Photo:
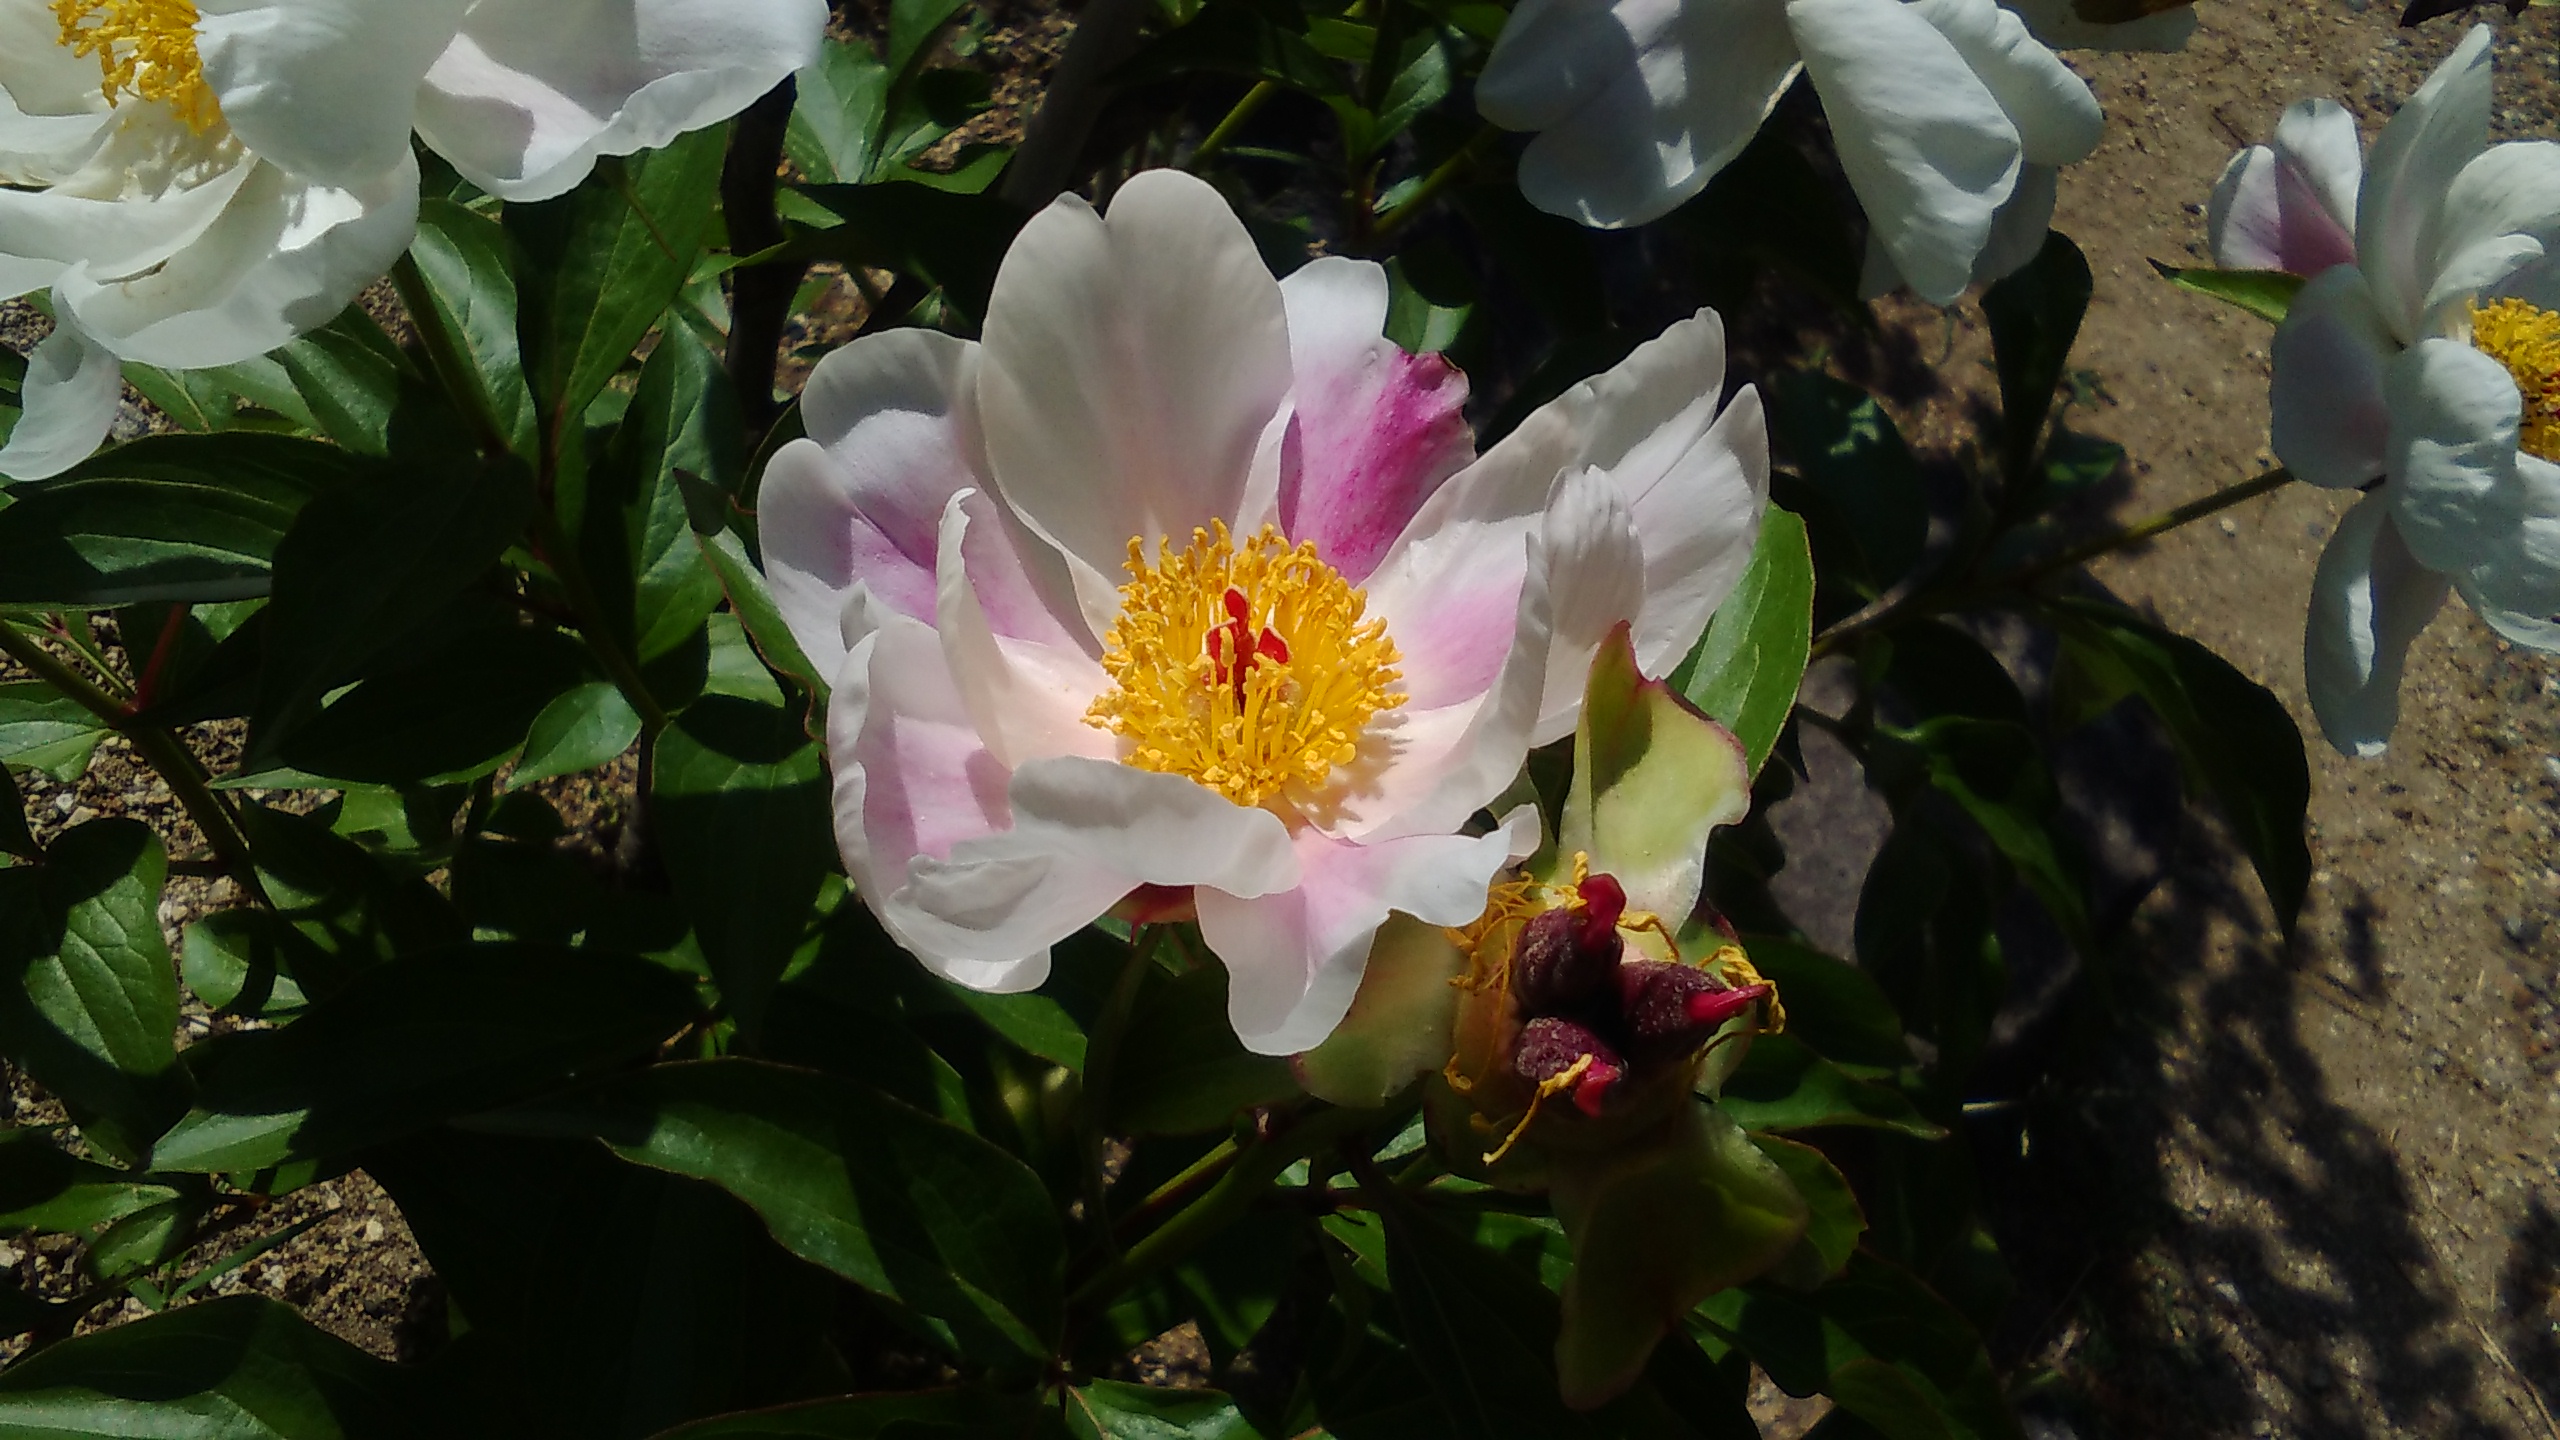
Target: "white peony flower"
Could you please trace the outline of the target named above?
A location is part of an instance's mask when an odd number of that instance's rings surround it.
[[[59,472],[93,452],[113,420],[124,359],[182,370],[245,361],[331,319],[409,245],[419,196],[413,132],[476,184],[508,200],[548,199],[577,185],[600,155],[631,153],[727,117],[814,57],[828,13],[817,0],[0,0],[0,183],[0,288],[0,295],[51,287],[58,328],[33,359],[19,428],[0,458],[0,473],[25,479]]]
[[[1160,169],[1124,184],[1105,216],[1066,196],[1029,222],[1002,263],[978,345],[913,328],[864,336],[821,362],[803,397],[809,436],[777,453],[760,490],[760,532],[773,591],[802,646],[836,677],[827,721],[840,847],[860,893],[893,935],[941,975],[984,990],[1027,990],[1046,977],[1050,947],[1126,900],[1195,913],[1230,975],[1231,1020],[1246,1045],[1276,1055],[1314,1046],[1341,1020],[1390,911],[1442,926],[1475,919],[1490,879],[1537,843],[1534,810],[1487,836],[1462,831],[1513,780],[1531,743],[1572,733],[1592,654],[1623,620],[1644,663],[1665,671],[1687,653],[1747,562],[1768,487],[1765,429],[1753,391],[1722,405],[1723,335],[1712,312],[1688,320],[1545,408],[1479,458],[1462,414],[1465,380],[1437,356],[1407,354],[1383,337],[1389,283],[1377,264],[1331,257],[1275,283],[1238,218],[1205,182]]]
[[[2017,15],[1988,0],[1523,0],[1498,41],[1476,89],[1481,112],[1502,128],[1538,132],[1522,157],[1518,181],[1534,205],[1594,226],[1616,227],[1652,221],[1696,194],[1748,144],[1800,68],[1810,73],[1829,119],[1843,168],[1871,223],[1868,287],[1881,290],[1901,281],[1939,304],[2033,257],[2051,217],[2055,168],[2085,158],[2098,141],[2103,118],[2092,94]]]
[[[2208,224],[2217,263],[2229,268],[2286,270],[2309,278],[2273,338],[2272,448],[2298,478],[2367,492],[2341,521],[2316,571],[2306,643],[2306,688],[2324,735],[2343,753],[2379,755],[2395,725],[2405,648],[2453,590],[2508,639],[2543,649],[2560,642],[2560,395],[2560,265],[2544,248],[2560,222],[2560,143],[2489,143],[2492,32],[2474,29],[2388,124],[2362,163],[2352,119],[2332,101],[2310,101],[2288,109],[2273,145],[2235,155],[2214,193]]]

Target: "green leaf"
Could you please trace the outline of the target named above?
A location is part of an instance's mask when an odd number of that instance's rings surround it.
[[[710,233],[726,139],[726,127],[711,126],[680,137],[661,148],[628,158],[605,157],[587,181],[558,200],[507,206],[504,225],[523,253],[520,327],[525,368],[556,445],[681,291]]]
[[[58,1233],[75,1233],[90,1230],[159,1203],[175,1200],[180,1192],[169,1186],[141,1181],[131,1174],[72,1156],[48,1140],[42,1131],[0,1128],[0,1232],[27,1229]]]
[[[477,389],[477,402],[495,421],[514,452],[531,460],[538,456],[536,417],[518,341],[518,306],[507,233],[499,222],[445,198],[424,199],[410,253],[425,283],[426,298],[472,368],[463,379]]]
[[[807,738],[799,712],[715,694],[690,707],[657,741],[653,761],[652,818],[664,864],[744,1037],[756,1035],[771,988],[807,934],[814,899],[835,858],[831,810],[822,754]]]
[[[795,256],[889,270],[937,286],[966,317],[983,318],[998,266],[1028,214],[995,196],[952,192],[914,183],[891,182],[865,185],[816,185],[795,187],[795,192],[834,215],[840,223],[827,229],[802,233],[792,246]]]
[[[799,72],[795,107],[786,138],[786,153],[800,173],[820,183],[853,182],[869,178],[876,154],[875,141],[884,120],[892,71],[864,41],[831,38],[823,45],[817,62]]]
[[[146,1436],[163,1440],[436,1440],[479,1428],[449,1412],[426,1376],[382,1362],[310,1326],[288,1307],[260,1296],[243,1295],[208,1300],[47,1347],[0,1373],[0,1430],[22,1440],[94,1440]]]
[[[577,529],[589,574],[609,620],[644,663],[665,655],[692,637],[723,596],[720,579],[705,561],[690,525],[684,477],[690,476],[719,497],[736,495],[744,484],[748,450],[736,397],[717,356],[688,330],[679,327],[665,332],[639,376],[637,390],[601,464],[590,474]]]
[[[2009,1407],[1981,1342],[1965,1318],[1905,1270],[1858,1252],[1843,1276],[1804,1296],[1763,1285],[1721,1294],[1702,1308],[1701,1317],[1714,1331],[1745,1350],[1790,1395],[1827,1394],[1838,1407],[1896,1440],[2023,1440],[2023,1431]]]
[[[243,909],[218,912],[187,925],[182,943],[181,974],[189,989],[215,1010],[270,1019],[292,1018],[309,1002],[292,974],[295,967],[287,954],[301,939],[288,922],[270,911]]]
[[[2051,824],[2056,802],[2053,782],[2030,732],[2019,725],[1940,715],[1909,730],[1879,727],[1877,749],[1881,757],[1894,745],[1908,745],[1918,752],[1927,783],[1956,803],[1992,843],[2083,956],[2097,953],[2087,909],[2087,885],[2078,862]],[[1894,759],[1878,759],[1879,768],[1898,764]]]
[[[14,774],[0,765],[0,853],[23,860],[40,859],[41,851],[28,826],[25,804]]]
[[[1726,1080],[1718,1100],[1720,1108],[1748,1131],[1787,1131],[1827,1126],[1850,1126],[1891,1129],[1923,1139],[1941,1138],[1945,1130],[1927,1120],[1898,1089],[1855,1076],[1786,1033],[1756,1037],[1738,1069]]]
[[[934,1440],[1030,1433],[1034,1407],[1028,1397],[972,1387],[841,1397],[704,1420],[664,1432],[653,1440]]]
[[[484,1119],[515,1133],[599,1136],[629,1160],[716,1183],[755,1209],[785,1248],[922,1317],[932,1333],[965,1356],[1007,1366],[1046,1359],[1061,1315],[1064,1242],[1046,1192],[1033,1172],[989,1143],[842,1078],[734,1059],[659,1065],[636,1075]]]
[[[188,1054],[199,1085],[194,1106],[152,1151],[156,1169],[210,1172],[252,1171],[296,1158],[337,1158],[454,1116],[510,1103],[646,1055],[699,1015],[692,985],[674,972],[636,958],[518,943],[493,943],[397,961],[367,970],[290,1026],[207,1041]]]
[[[392,420],[403,401],[405,388],[419,379],[395,343],[359,305],[351,305],[326,327],[303,335],[272,354],[299,393],[324,436],[349,450],[366,455],[386,454]]]
[[[1224,1129],[1243,1111],[1299,1093],[1287,1059],[1245,1051],[1227,1020],[1228,979],[1224,966],[1208,965],[1175,979],[1152,974],[1138,996],[1111,1081],[1109,1122],[1116,1131],[1136,1135],[1177,1135]]]
[[[2252,861],[2282,928],[2290,935],[2299,915],[2312,871],[2304,824],[2309,797],[2308,764],[2299,730],[2282,702],[2205,646],[2117,608],[2093,602],[2063,601],[2050,611],[2075,660],[2143,698],[2168,729],[2192,776],[2210,790]]]
[[[42,865],[0,871],[0,1029],[0,1048],[70,1108],[89,1139],[116,1159],[132,1162],[176,1109],[171,1086],[177,1007],[176,979],[157,918],[166,862],[158,836],[138,821],[107,818],[75,827],[53,842]]]
[[[88,1246],[87,1263],[102,1279],[123,1279],[175,1259],[191,1245],[196,1221],[201,1217],[203,1205],[185,1197],[151,1203],[113,1222]]]
[[[823,674],[799,647],[771,594],[763,576],[747,556],[742,542],[733,531],[695,536],[705,560],[718,577],[726,597],[767,666],[794,681],[820,705],[824,704],[832,677]]]
[[[1244,4],[1203,5],[1189,22],[1157,36],[1110,74],[1113,85],[1132,86],[1206,73],[1273,82],[1319,97],[1349,93],[1346,70],[1323,54],[1309,39],[1304,16],[1293,5],[1276,10],[1288,23],[1279,23],[1262,7]]]
[[[270,355],[235,364],[201,369],[166,370],[127,360],[123,368],[126,379],[145,399],[171,416],[182,429],[202,433],[226,430],[271,418],[240,413],[244,406],[253,407],[302,429],[316,431],[319,424],[280,362]]]
[[[1757,1134],[1752,1141],[1786,1176],[1793,1189],[1805,1201],[1810,1217],[1798,1249],[1775,1274],[1785,1283],[1809,1289],[1843,1270],[1867,1226],[1866,1216],[1846,1178],[1814,1147],[1774,1136]]]
[[[254,804],[241,808],[241,822],[274,913],[304,942],[300,947],[280,939],[278,954],[292,956],[291,968],[300,987],[313,998],[324,998],[358,970],[400,956],[461,943],[469,934],[436,890],[412,871],[400,869],[332,831],[325,819]]]
[[[643,722],[612,682],[590,681],[573,687],[552,700],[533,721],[525,740],[522,759],[509,776],[505,788],[512,791],[545,779],[596,769],[620,756],[637,741]]]
[[[2092,276],[2080,251],[2064,234],[2049,231],[2037,258],[1983,292],[1981,306],[1991,332],[2002,400],[2001,441],[2004,473],[2014,487],[2029,480],[2031,463],[2039,450],[2054,397],[2092,293]]]
[[[1851,963],[1781,937],[1749,935],[1743,941],[1749,959],[1762,976],[1775,984],[1787,1014],[1786,1033],[1827,1057],[1853,1065],[1895,1069],[1912,1063],[1902,1018],[1873,978]]]
[[[1572,1270],[1566,1282],[1557,1357],[1559,1381],[1566,1402],[1582,1409],[1616,1396],[1636,1381],[1660,1340],[1708,1295],[1755,1278],[1783,1260],[1807,1230],[1808,1207],[1784,1173],[1729,1117],[1704,1104],[1691,1104],[1647,1140],[1556,1165],[1550,1200],[1572,1244]]]
[[[276,436],[234,434],[150,437],[109,451],[54,480],[16,486],[0,516],[0,604],[107,607],[154,600],[210,602],[265,596],[276,551],[299,514],[313,499],[347,484],[360,464],[333,446]]]
[[[1665,683],[1640,674],[1628,624],[1620,623],[1593,656],[1574,742],[1574,779],[1559,818],[1558,865],[1577,853],[1587,854],[1593,868],[1619,878],[1634,909],[1683,918],[1694,908],[1703,883],[1707,838],[1714,828],[1741,820],[1749,810],[1750,770],[1741,740],[1696,710]]]
[[[1832,563],[1835,549],[1846,550],[1847,568],[1860,580],[1860,592],[1870,598],[1891,589],[1918,565],[1925,551],[1928,527],[1927,487],[1918,465],[1890,417],[1866,390],[1816,372],[1783,372],[1771,386],[1769,418],[1775,447],[1799,472],[1822,514],[1825,562]]]
[[[1260,1440],[1231,1400],[1219,1391],[1200,1389],[1167,1389],[1100,1380],[1068,1390],[1066,1397],[1067,1429],[1078,1440]]]
[[[1561,1440],[1593,1434],[1591,1423],[1564,1409],[1557,1388],[1553,1357],[1560,1322],[1556,1298],[1532,1278],[1444,1227],[1395,1191],[1382,1194],[1387,1270],[1404,1337],[1450,1433],[1485,1440]]]
[[[288,733],[274,749],[277,762],[312,777],[368,784],[404,785],[460,782],[488,773],[525,742],[537,717],[590,674],[584,646],[554,628],[503,622],[462,627],[369,676]]]
[[[2203,267],[2177,268],[2152,260],[2151,265],[2160,276],[2179,287],[2223,301],[2271,323],[2282,322],[2306,281],[2303,277],[2282,271],[2228,270]]]
[[[536,502],[531,479],[520,462],[508,459],[490,463],[410,469],[365,484],[340,488],[308,505],[276,550],[274,592],[267,616],[252,743],[253,766],[261,768],[284,730],[306,718],[325,694],[352,677],[358,667],[442,607],[488,570],[521,534]]]
[[[43,681],[0,682],[0,762],[12,768],[37,770],[66,783],[85,771],[90,754],[111,728],[97,715]]]
[[[1771,505],[1765,513],[1751,560],[1735,587],[1715,612],[1698,646],[1670,678],[1672,686],[1702,713],[1733,731],[1747,749],[1749,773],[1756,774],[1771,753],[1791,714],[1810,652],[1815,578],[1804,523],[1786,510]]]

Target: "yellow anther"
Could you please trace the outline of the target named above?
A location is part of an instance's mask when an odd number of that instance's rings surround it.
[[[111,104],[126,96],[166,104],[199,135],[220,121],[220,108],[204,77],[195,31],[199,17],[192,0],[51,0],[62,44],[78,56],[96,56],[102,71],[104,95]]]
[[[2474,346],[2500,363],[2514,379],[2523,401],[2520,449],[2545,460],[2560,462],[2560,314],[2509,297],[2484,305],[2473,303],[2470,314]]]
[[[1104,667],[1116,683],[1089,708],[1086,721],[1130,742],[1124,759],[1138,768],[1187,776],[1242,805],[1256,805],[1284,791],[1295,804],[1318,803],[1334,768],[1352,763],[1371,719],[1402,704],[1398,653],[1380,620],[1364,618],[1366,596],[1318,557],[1312,543],[1293,547],[1270,525],[1238,545],[1222,525],[1194,532],[1188,548],[1178,552],[1165,540],[1151,565],[1138,538],[1131,540],[1120,617],[1105,636]]]

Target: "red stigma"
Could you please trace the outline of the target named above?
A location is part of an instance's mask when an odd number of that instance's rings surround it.
[[[1702,1026],[1717,1026],[1748,1009],[1752,1005],[1772,992],[1773,987],[1765,982],[1731,989],[1702,991],[1687,996],[1684,1007],[1687,1017],[1692,1023]]]
[[[1622,886],[1611,875],[1593,874],[1580,882],[1577,889],[1585,907],[1579,927],[1584,945],[1594,944],[1614,929],[1626,910],[1627,898]]]

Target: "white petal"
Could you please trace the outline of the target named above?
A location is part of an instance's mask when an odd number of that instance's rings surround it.
[[[2387,496],[2394,502],[2397,527],[2418,561],[2433,570],[2462,574],[2490,557],[2519,520],[2517,467],[2521,398],[2513,380],[2498,362],[2460,342],[2430,339],[2395,358],[2385,370],[2385,393],[2390,415]]]
[[[1571,473],[1559,481],[1541,527],[1541,549],[1547,568],[1547,587],[1553,609],[1553,630],[1538,722],[1531,735],[1532,744],[1553,741],[1573,732],[1594,653],[1617,624],[1632,620],[1644,602],[1644,555],[1625,498],[1597,468]]]
[[[2055,48],[2077,50],[2175,52],[2184,49],[2199,21],[2191,3],[2129,21],[2104,24],[2081,19],[2070,0],[2002,0],[2005,5],[2018,12],[2038,39]]]
[[[1001,636],[991,627],[981,591],[1003,592],[1019,578],[999,572],[984,582],[977,573],[993,554],[999,565],[1012,558],[1009,550],[990,551],[969,542],[976,523],[993,520],[981,491],[962,491],[947,502],[939,527],[935,620],[955,681],[991,751],[1008,767],[1017,768],[1036,758],[1066,755],[1110,758],[1117,748],[1109,732],[1084,720],[1092,702],[1113,683],[1094,658],[1082,650],[1040,639]]]
[[[84,266],[95,273],[119,276],[146,272],[197,241],[218,222],[262,167],[225,134],[194,137],[166,106],[124,106],[79,171],[42,190],[0,189],[0,289],[12,294],[51,282],[71,266]]]
[[[63,472],[91,456],[107,438],[123,394],[121,366],[114,354],[86,335],[75,323],[59,324],[30,356],[22,391],[23,410],[5,447],[0,447],[0,475],[19,480],[43,479]]]
[[[1289,339],[1281,294],[1242,225],[1214,188],[1179,171],[1155,170],[1136,175],[1116,194],[1107,220],[1075,197],[1060,197],[1026,226],[1004,259],[986,318],[980,398],[990,460],[997,486],[1013,510],[1068,557],[1089,617],[1102,629],[1117,607],[1117,586],[1133,536],[1153,555],[1161,536],[1185,544],[1193,529],[1238,519],[1264,435],[1280,414],[1290,386]]]
[[[1015,772],[1010,791],[1017,836],[1156,885],[1212,887],[1243,899],[1278,893],[1301,884],[1301,865],[1284,824],[1268,810],[1239,806],[1186,777],[1145,771],[1113,762],[1074,757],[1036,759]]]
[[[1266,1054],[1289,1054],[1313,1048],[1339,1025],[1360,986],[1373,939],[1390,912],[1402,912],[1433,925],[1463,925],[1482,914],[1491,879],[1508,864],[1517,838],[1509,827],[1483,836],[1423,835],[1371,844],[1347,844],[1304,830],[1295,843],[1303,879],[1291,890],[1244,899],[1207,887],[1196,893],[1203,937],[1229,971],[1229,1018],[1247,1049]]]
[[[1048,973],[1048,939],[1026,940],[1012,953],[985,958],[984,931],[1003,928],[992,922],[969,931],[921,910],[904,893],[915,858],[945,859],[963,841],[982,841],[1010,827],[1009,776],[978,740],[928,627],[894,615],[851,650],[835,677],[827,715],[836,836],[854,887],[894,937],[937,973],[978,989],[1006,991],[1034,988]],[[1118,898],[1115,891],[1096,902],[1095,914]]]
[[[2213,190],[2207,217],[2209,244],[2217,264],[2226,268],[2282,270],[2307,277],[2355,259],[2353,235],[2361,180],[2361,151],[2351,114],[2334,101],[2316,98],[2288,107],[2278,125],[2274,146],[2253,147],[2236,155]]]
[[[2305,687],[2325,738],[2342,753],[2368,758],[2382,754],[2395,724],[2406,648],[2441,606],[2449,590],[2448,578],[2419,564],[2390,521],[2391,504],[2383,495],[2368,495],[2346,513],[2322,555],[2313,583],[2305,646]]]
[[[254,152],[311,181],[343,188],[365,188],[409,159],[415,100],[420,81],[451,42],[473,0],[199,0],[198,49],[225,120]]]
[[[1996,211],[1989,235],[1973,266],[1972,284],[1992,284],[2032,262],[2044,247],[2058,197],[2058,170],[2053,166],[2022,164],[2015,191]],[[1877,236],[1870,234],[1859,284],[1862,298],[1875,299],[1902,287],[1904,278]]]
[[[352,191],[302,181],[269,164],[257,164],[214,224],[164,263],[132,278],[117,278],[88,266],[75,266],[57,281],[56,296],[94,334],[126,358],[175,369],[217,366],[248,360],[334,320],[362,290],[386,272],[414,236],[419,183],[414,159],[404,152],[391,171]]]
[[[2019,17],[1989,0],[1911,0],[1912,7],[1947,39],[1999,103],[2018,132],[2023,160],[2028,164],[2059,166],[2084,160],[2099,143],[2104,117],[2087,84],[2029,32]]]
[[[2473,29],[2383,129],[2369,158],[2358,218],[2357,258],[2373,286],[2380,310],[2403,343],[2417,339],[2423,299],[2432,286],[2427,241],[2454,176],[2486,147],[2491,93],[2491,30],[2483,24]]]
[[[2357,267],[2341,265],[2324,272],[2301,291],[2271,340],[2271,437],[2273,452],[2303,481],[2334,488],[2359,488],[2384,473],[2390,421],[2383,391],[2383,370],[2396,347]]]
[[[2487,528],[2486,544],[2470,566],[2455,577],[2467,600],[2505,634],[2517,628],[2500,615],[2560,616],[2560,466],[2529,453],[2519,453],[2511,477],[2494,498],[2503,519]]]
[[[2463,301],[2474,291],[2497,284],[2519,267],[2542,256],[2544,246],[2538,238],[2560,226],[2560,144],[2542,141],[2498,144],[2471,161],[2454,178],[2425,239],[2432,282],[2421,303],[2429,313]]]
[[[19,113],[32,117],[102,117],[109,108],[102,93],[102,70],[96,56],[80,57],[59,42],[61,24],[50,5],[18,3],[0,7],[0,86]]]
[[[1965,289],[1998,209],[2015,188],[2023,155],[2017,131],[1998,101],[1950,42],[1901,0],[1788,0],[1788,18],[1832,126],[1841,164],[1873,228],[1916,293],[1935,303],[1949,303]]]
[[[1518,184],[1533,205],[1585,224],[1610,228],[1650,222],[1696,194],[1749,143],[1796,73],[1798,58],[1779,0],[1644,0],[1640,3],[1556,5],[1534,17],[1525,5],[1507,28],[1477,92],[1485,116],[1506,128],[1540,130],[1519,162]]]
[[[824,0],[476,0],[459,32],[429,70],[418,96],[417,128],[422,138],[472,182],[507,200],[541,200],[564,193],[583,180],[599,156],[632,154],[729,118],[816,58],[829,13]]]

